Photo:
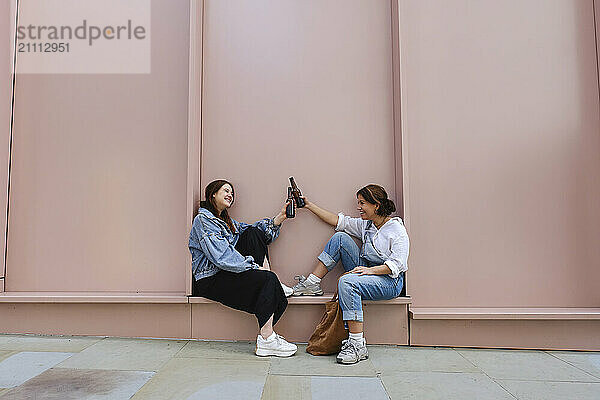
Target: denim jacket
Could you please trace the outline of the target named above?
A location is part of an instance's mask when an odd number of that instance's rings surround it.
[[[265,218],[251,225],[232,220],[237,232],[232,233],[226,223],[212,214],[209,210],[201,207],[198,214],[193,221],[189,239],[189,247],[192,257],[192,270],[195,281],[200,279],[215,275],[220,269],[237,273],[259,267],[251,256],[242,256],[235,248],[240,236],[248,227],[253,226],[258,228],[266,234],[267,243],[271,243],[279,236],[280,226],[275,226],[272,218]]]

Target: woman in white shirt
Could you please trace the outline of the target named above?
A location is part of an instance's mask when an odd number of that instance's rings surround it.
[[[339,301],[349,332],[349,339],[343,342],[342,348],[336,359],[338,363],[353,364],[369,357],[363,333],[363,319],[362,300],[378,300],[391,299],[399,296],[403,287],[409,249],[409,239],[401,218],[390,216],[396,209],[393,201],[389,199],[383,186],[370,184],[357,191],[357,209],[361,218],[352,218],[341,213],[337,215],[319,207],[305,198],[307,208],[325,222],[335,227],[337,232],[329,239],[324,250],[318,257],[319,262],[308,278],[298,277],[299,283],[295,286],[293,295],[323,295],[320,285],[321,280],[340,260],[346,273],[339,279],[338,290]],[[359,238],[363,244],[361,250],[349,235]]]

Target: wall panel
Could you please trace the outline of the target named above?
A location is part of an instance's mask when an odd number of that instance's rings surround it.
[[[175,1],[153,0],[152,5],[152,73],[144,75],[19,75],[16,106],[8,252],[6,291],[131,291],[184,292],[189,262],[187,246],[189,223],[187,215],[187,125],[189,26],[189,2],[182,0]]]
[[[500,2],[490,0],[478,1],[427,2],[406,0],[400,2],[402,58],[403,125],[408,226],[411,237],[411,254],[409,280],[415,306],[430,307],[554,307],[591,307],[599,305],[600,257],[600,157],[600,128],[593,10],[591,1],[539,0]]]
[[[293,175],[308,198],[327,209],[355,214],[356,190],[370,182],[382,183],[394,197],[394,135],[392,96],[390,2],[383,0],[365,2],[333,0],[321,1],[210,1],[205,1],[202,165],[201,172],[203,185],[218,177],[230,178],[236,188],[236,202],[231,211],[232,217],[249,222],[275,214],[284,204],[289,175]],[[306,274],[311,271],[323,246],[333,231],[306,210],[298,210],[298,218],[286,222],[279,240],[272,245],[272,268],[289,284],[295,274]],[[334,277],[327,277],[324,288],[331,290],[336,281]]]

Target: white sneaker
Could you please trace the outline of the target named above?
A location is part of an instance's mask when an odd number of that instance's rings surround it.
[[[365,339],[359,341],[352,339],[342,340],[342,347],[340,352],[336,358],[337,363],[344,364],[354,364],[362,360],[368,359],[368,352]]]
[[[266,356],[288,357],[295,354],[297,350],[297,346],[295,344],[287,342],[283,337],[277,334],[274,334],[274,338],[270,340],[266,340],[259,334],[257,338],[256,350],[255,352],[257,356],[265,357]]]
[[[281,284],[281,285],[283,289],[285,296],[286,297],[290,297],[294,292],[294,290],[286,285],[282,283]]]
[[[320,285],[320,283],[316,283],[312,284],[308,282],[307,278],[302,275],[294,278],[299,281],[293,288],[293,295],[296,296],[306,295],[315,296],[322,296],[324,293]]]

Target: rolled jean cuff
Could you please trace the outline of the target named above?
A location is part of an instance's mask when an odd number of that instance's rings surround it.
[[[354,321],[358,321],[362,322],[363,320],[363,311],[361,310],[343,310],[342,312],[343,320],[346,321],[350,320]]]
[[[318,258],[325,266],[329,271],[334,267],[337,263],[329,254],[324,251],[318,256]]]

